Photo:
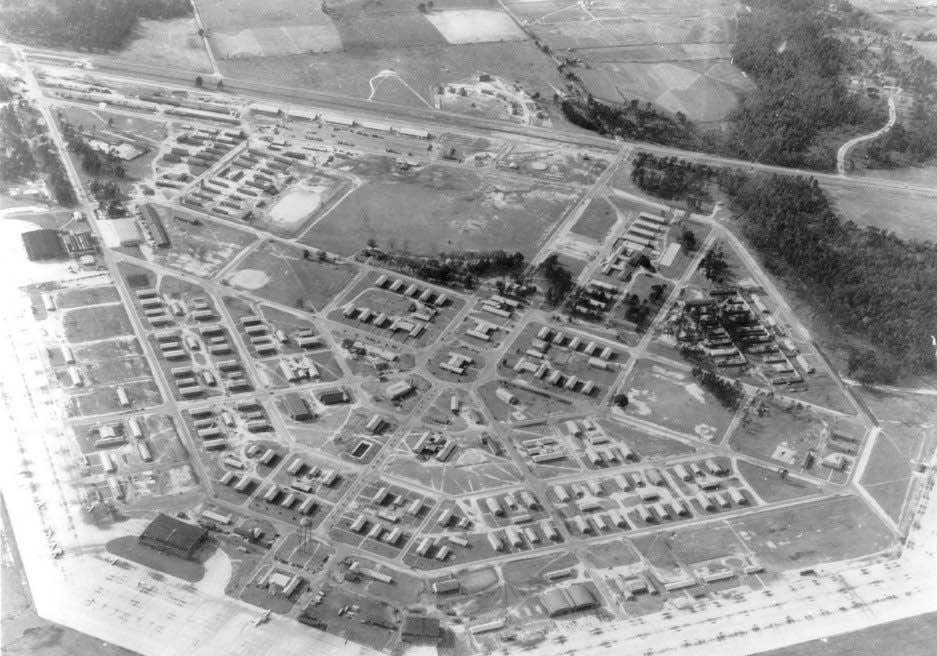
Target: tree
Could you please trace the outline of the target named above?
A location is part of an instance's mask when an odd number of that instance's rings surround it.
[[[203,77],[201,75],[197,75],[194,82],[196,87],[201,88],[203,87],[203,83],[204,83]]]
[[[697,239],[695,233],[688,228],[684,228],[681,234],[680,239],[681,246],[687,251],[692,252],[697,250],[698,246]]]
[[[418,12],[422,13],[426,13],[427,8],[425,3],[422,2],[417,5]]]
[[[704,256],[700,263],[700,268],[707,279],[718,284],[722,284],[728,280],[730,268],[726,261],[724,252],[718,247],[714,247]]]
[[[613,401],[615,405],[621,408],[627,407],[629,403],[629,399],[627,395],[628,394],[620,393],[614,396]]]

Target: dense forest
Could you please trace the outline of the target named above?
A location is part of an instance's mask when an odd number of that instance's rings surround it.
[[[192,15],[192,7],[188,0],[0,0],[0,38],[42,47],[65,48],[82,51],[99,52],[120,49],[133,37],[141,19],[167,19]]]
[[[858,134],[878,128],[888,119],[883,101],[870,101],[862,95],[848,92],[844,79],[854,55],[851,44],[833,34],[833,29],[840,26],[840,21],[827,3],[820,0],[753,0],[739,16],[737,38],[732,50],[733,62],[755,82],[756,89],[744,97],[736,111],[729,118],[731,126],[723,151],[736,157],[787,166],[829,169],[835,164],[835,148],[842,139],[837,139],[835,146],[823,142],[825,131],[847,131],[851,134]]]
[[[115,156],[96,149],[90,145],[80,130],[68,122],[60,114],[59,119],[61,123],[63,133],[68,149],[76,153],[83,169],[87,173],[94,176],[124,178],[126,174],[122,161]]]
[[[841,219],[816,181],[805,177],[756,175],[740,173],[725,179],[727,192],[740,215],[742,230],[756,249],[766,256],[769,264],[781,272],[795,276],[805,287],[813,307],[824,312],[848,333],[861,337],[873,348],[850,358],[850,374],[864,380],[890,381],[900,374],[921,373],[935,369],[935,359],[931,336],[937,324],[937,250],[932,243],[905,240],[876,228],[861,227]]]
[[[658,197],[670,200],[685,200],[692,211],[698,211],[703,203],[711,200],[708,186],[717,171],[708,165],[690,162],[674,157],[659,157],[640,150],[633,157],[631,179],[639,188]]]
[[[434,256],[415,255],[407,253],[386,251],[378,248],[373,239],[368,246],[368,255],[385,266],[434,283],[450,286],[459,286],[469,289],[476,288],[479,279],[497,276],[519,276],[525,268],[525,259],[522,253],[499,250],[493,251],[473,251],[444,253]]]
[[[679,113],[674,118],[656,109],[649,103],[642,104],[634,99],[629,104],[613,107],[592,98],[582,101],[568,98],[562,102],[562,109],[567,119],[574,124],[601,134],[621,138],[686,147],[698,147],[699,140],[692,125],[685,116]]]
[[[54,198],[62,206],[72,206],[76,201],[75,194],[55,146],[46,134],[37,112],[11,88],[8,80],[0,78],[0,94],[8,100],[0,110],[0,185],[6,187],[16,183],[36,179],[40,175],[44,176]]]
[[[0,108],[0,164],[0,183],[7,185],[31,179],[36,175],[36,163],[22,125],[13,106],[9,104]]]

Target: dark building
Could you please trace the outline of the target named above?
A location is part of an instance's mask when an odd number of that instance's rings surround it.
[[[140,543],[185,559],[191,559],[193,555],[204,542],[208,534],[207,530],[201,527],[181,521],[161,513],[148,525],[139,538]]]
[[[303,421],[312,418],[312,414],[308,402],[297,394],[293,393],[288,393],[283,398],[288,416],[295,421]]]
[[[158,213],[150,204],[145,204],[141,207],[139,221],[145,237],[150,244],[157,247],[165,247],[169,246],[169,239]]]
[[[430,617],[424,615],[410,614],[405,617],[401,630],[401,636],[408,641],[419,641],[438,642],[440,635],[440,623],[438,618]]]
[[[350,399],[347,393],[344,389],[338,388],[340,389],[335,389],[323,391],[319,396],[319,400],[326,405],[333,405],[347,403],[351,400]]]
[[[21,234],[25,246],[28,258],[33,261],[64,259],[68,256],[58,231],[51,229],[40,229]]]
[[[65,246],[68,252],[72,255],[80,255],[93,253],[98,251],[96,240],[91,233],[87,232],[76,233],[69,232],[64,235],[63,240]]]

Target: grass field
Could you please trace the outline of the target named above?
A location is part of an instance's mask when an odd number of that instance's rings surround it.
[[[819,564],[860,557],[886,549],[894,544],[894,536],[874,513],[858,497],[838,497],[792,507],[767,511],[728,521],[742,541],[768,566],[781,570],[809,567]]]
[[[894,436],[888,432],[880,433],[877,437],[861,480],[862,485],[889,516],[897,522],[900,518],[904,502],[913,473],[912,459],[917,455],[917,440],[903,440],[900,431],[895,431]]]
[[[542,185],[504,180],[479,174],[430,166],[410,174],[391,173],[370,181],[356,190],[310,228],[301,238],[302,243],[347,256],[365,247],[369,239],[374,239],[381,248],[427,254],[458,250],[518,250],[528,256],[537,251],[549,226],[559,219],[566,207],[575,197],[569,192],[543,190]]]
[[[64,316],[63,322],[66,338],[71,344],[104,339],[132,333],[132,324],[123,307],[119,304],[110,304],[69,310]]]
[[[576,233],[602,242],[619,219],[618,212],[603,198],[597,198],[590,203],[571,230]]]
[[[236,270],[225,279],[233,286],[241,288],[274,302],[293,307],[320,308],[340,292],[356,273],[356,268],[348,264],[336,264],[304,258],[302,249],[277,242],[266,241],[247,255]]]
[[[750,413],[730,438],[730,445],[738,451],[750,455],[771,459],[786,465],[799,464],[808,450],[816,448],[820,442],[825,425],[823,417],[810,408],[787,408],[772,402],[764,402],[764,415],[759,416],[755,413]]]
[[[107,285],[108,286],[68,288],[54,294],[55,304],[58,309],[63,309],[86,306],[119,302],[121,298],[115,286]]]
[[[739,459],[737,465],[739,473],[742,477],[766,503],[780,502],[820,493],[818,488],[805,482],[790,477],[783,479],[779,477],[775,469],[770,469]]]
[[[821,185],[831,197],[844,219],[851,220],[862,226],[871,226],[896,233],[901,237],[933,241],[937,240],[937,221],[935,221],[933,211],[935,200],[932,195],[903,189],[891,190],[853,184],[825,181]]]
[[[625,411],[628,415],[707,440],[716,440],[727,428],[733,416],[732,412],[722,407],[712,395],[697,385],[688,372],[670,368],[648,361],[639,361],[621,390],[628,394],[630,402]]]

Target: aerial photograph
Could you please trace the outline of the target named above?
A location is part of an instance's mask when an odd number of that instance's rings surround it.
[[[937,0],[0,0],[0,654],[19,656],[937,656]]]

